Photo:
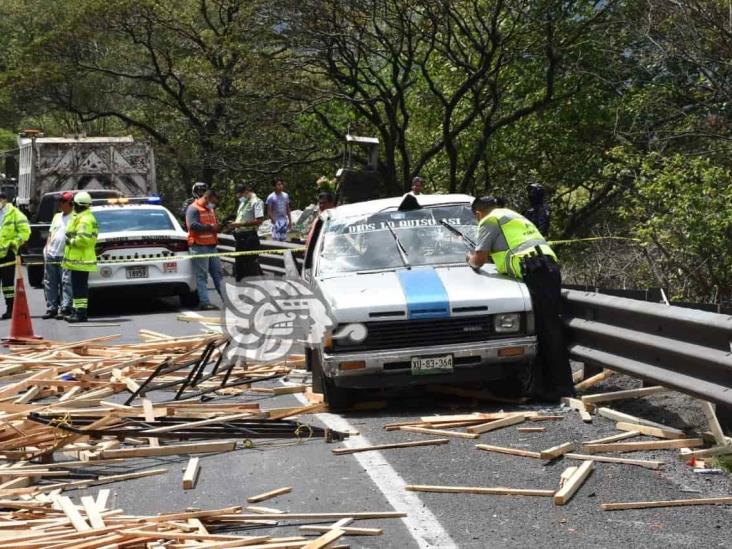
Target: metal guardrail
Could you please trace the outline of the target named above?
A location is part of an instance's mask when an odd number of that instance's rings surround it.
[[[563,290],[566,322],[570,333],[569,351],[572,358],[582,362],[607,368],[649,381],[725,406],[732,406],[732,316],[575,290]]]
[[[732,316],[591,292],[566,289],[562,291],[565,319],[569,332],[568,346],[571,358],[589,365],[610,369],[659,384],[728,408],[732,407]],[[263,254],[259,256],[262,271],[273,276],[283,276],[285,272],[284,254]],[[263,240],[262,249],[300,249],[300,244]],[[234,238],[228,235],[220,235],[219,250],[234,251]],[[299,270],[302,266],[302,251],[293,254]],[[232,263],[233,258],[223,258]]]
[[[284,259],[282,254],[271,254],[263,253],[258,256],[260,267],[265,275],[278,276],[284,276],[285,272]],[[302,244],[268,240],[261,240],[261,249],[265,250],[272,249],[288,249],[292,250],[302,248]],[[219,234],[217,250],[221,252],[228,252],[235,251],[235,240],[232,235]],[[296,262],[298,269],[302,268],[303,256],[302,252],[293,252],[293,256]],[[225,263],[234,264],[234,258],[227,257],[222,258]]]

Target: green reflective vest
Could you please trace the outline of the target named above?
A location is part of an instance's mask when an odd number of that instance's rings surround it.
[[[487,225],[494,225],[493,229],[499,229],[506,243],[505,249],[491,250],[490,255],[499,273],[508,275],[518,278],[522,278],[521,267],[521,259],[526,256],[536,254],[536,245],[540,248],[543,254],[557,259],[555,254],[535,225],[523,216],[511,210],[504,208],[496,208],[479,222],[479,227]]]
[[[30,232],[30,227],[26,216],[16,207],[8,203],[5,207],[5,213],[0,230],[0,257],[6,256],[10,250],[17,252],[22,245],[29,240]]]
[[[92,272],[97,270],[96,259],[97,261],[95,248],[98,234],[98,228],[96,219],[90,210],[87,209],[77,213],[74,213],[68,225],[66,235],[66,245],[64,251],[64,259],[61,267],[66,269],[80,271],[88,271]]]

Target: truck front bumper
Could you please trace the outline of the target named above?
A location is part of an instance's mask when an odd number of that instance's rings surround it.
[[[537,356],[537,341],[534,335],[467,344],[437,345],[428,347],[399,349],[379,351],[366,351],[362,353],[339,353],[335,354],[323,353],[323,369],[326,376],[332,379],[337,387],[361,389],[400,386],[449,383],[454,384],[480,380],[485,381],[505,378],[516,372],[521,365],[531,361]],[[431,375],[413,375],[411,369],[412,358],[453,355],[453,371]],[[352,365],[363,361],[364,366],[357,369],[342,369],[345,363]]]

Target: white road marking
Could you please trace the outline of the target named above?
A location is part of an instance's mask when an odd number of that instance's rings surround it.
[[[449,549],[458,547],[457,543],[453,540],[434,515],[414,492],[404,490],[406,483],[379,451],[356,453],[352,455],[366,471],[373,482],[386,498],[395,511],[408,514],[402,520],[420,549]],[[340,416],[328,413],[320,413],[315,416],[330,429],[341,431],[359,431]],[[356,440],[349,438],[343,442],[344,446],[349,447],[365,446],[371,443],[362,435]],[[305,405],[309,403],[303,394],[295,394],[296,398]]]

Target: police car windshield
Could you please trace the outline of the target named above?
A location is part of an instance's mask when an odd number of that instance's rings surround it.
[[[116,208],[97,210],[93,212],[98,224],[99,232],[148,231],[173,230],[174,227],[168,212],[162,209],[140,208]]]
[[[330,220],[325,227],[318,265],[318,275],[326,276],[337,274],[402,268],[404,265],[388,227],[392,228],[403,246],[412,266],[417,266],[461,263],[465,261],[466,247],[461,237],[452,233],[439,222],[443,219],[469,237],[474,238],[477,230],[476,223],[468,204],[459,204],[424,208],[411,211],[386,211],[367,216]]]

